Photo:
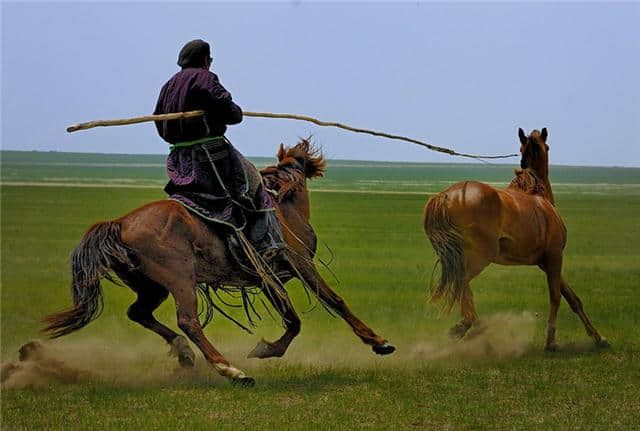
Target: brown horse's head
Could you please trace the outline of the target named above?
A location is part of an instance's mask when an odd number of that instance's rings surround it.
[[[547,129],[543,128],[541,132],[535,129],[531,131],[530,135],[526,136],[523,130],[519,128],[518,133],[521,145],[520,152],[522,156],[520,164],[522,169],[531,169],[537,172],[546,171],[548,164],[548,153],[549,147],[546,143],[547,137]]]
[[[311,144],[310,137],[306,139],[301,139],[297,145],[285,148],[281,143],[277,153],[278,167],[284,168],[288,166],[299,169],[305,174],[306,178],[312,178],[318,176],[323,176],[326,169],[326,163],[320,149]]]
[[[516,171],[516,176],[512,182],[511,186],[521,189],[529,193],[542,194],[554,205],[554,198],[549,181],[548,174],[548,155],[549,147],[546,143],[547,137],[547,129],[543,127],[542,131],[532,130],[527,137],[523,131],[520,127],[518,132],[521,145],[520,150],[522,156],[520,165],[523,171]]]
[[[281,144],[277,153],[278,164],[275,166],[270,166],[265,168],[260,171],[267,187],[278,192],[278,201],[281,203],[292,199],[296,195],[305,197],[304,201],[308,200],[306,197],[306,179],[319,176],[323,176],[326,169],[326,163],[320,149],[313,146],[309,139],[301,139],[299,143],[292,147],[285,147]],[[307,213],[308,211],[308,201],[304,206]],[[301,195],[297,192],[305,192]]]

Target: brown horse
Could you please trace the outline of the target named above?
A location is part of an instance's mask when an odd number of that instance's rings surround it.
[[[208,224],[175,201],[163,200],[147,204],[116,220],[98,223],[90,228],[72,254],[72,284],[73,308],[45,317],[48,326],[43,330],[54,338],[81,328],[97,317],[102,307],[101,277],[112,280],[111,271],[138,294],[137,300],[129,307],[127,314],[129,318],[163,337],[177,356],[182,366],[192,366],[195,356],[185,339],[155,319],[152,312],[171,294],[175,300],[178,326],[201,351],[208,362],[222,375],[242,384],[253,385],[255,381],[230,364],[205,337],[198,314],[197,286],[214,289],[233,287],[239,291],[250,286],[260,286],[261,278],[241,268],[224,240],[227,236],[218,225]],[[341,297],[326,284],[313,264],[317,238],[309,223],[310,211],[306,179],[324,175],[326,165],[322,155],[304,139],[295,146],[286,149],[281,145],[277,154],[278,164],[261,171],[266,185],[278,192],[278,215],[287,244],[287,258],[282,283],[296,276],[316,295],[321,303],[338,314],[350,325],[357,336],[378,354],[390,354],[396,349],[355,316]],[[301,323],[285,291],[272,284],[262,286],[264,295],[282,317],[286,332],[275,342],[260,341],[249,356],[258,358],[281,357],[300,330]]]
[[[548,176],[548,158],[547,131],[544,127],[541,132],[533,130],[528,137],[519,129],[521,169],[506,189],[499,189],[474,181],[467,181],[455,184],[430,199],[425,207],[424,227],[442,266],[441,276],[438,284],[432,287],[432,302],[444,296],[448,302],[449,310],[457,303],[461,305],[462,321],[450,329],[451,336],[462,338],[478,317],[475,310],[469,282],[491,263],[506,265],[537,265],[546,273],[550,297],[550,307],[546,343],[546,350],[556,350],[555,327],[558,310],[562,295],[582,321],[588,333],[601,348],[609,345],[592,325],[584,311],[580,300],[561,275],[564,249],[567,235],[565,226],[554,205],[554,199]]]

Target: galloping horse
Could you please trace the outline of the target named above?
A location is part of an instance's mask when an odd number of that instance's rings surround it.
[[[208,224],[175,201],[165,200],[149,203],[115,220],[98,223],[90,228],[72,254],[72,293],[74,306],[68,310],[49,315],[43,320],[49,325],[43,330],[52,337],[62,336],[83,327],[98,316],[102,308],[101,278],[112,280],[111,271],[138,294],[137,299],[129,308],[127,314],[130,319],[153,331],[166,340],[182,366],[192,366],[195,356],[185,339],[155,319],[152,313],[171,293],[175,301],[178,326],[201,351],[206,359],[222,375],[242,385],[253,385],[255,380],[233,366],[217,351],[204,335],[198,313],[197,286],[210,286],[214,289],[231,286],[240,289],[260,284],[260,277],[241,269],[238,261],[232,257],[223,233],[217,225]],[[286,149],[281,144],[277,154],[278,164],[264,169],[262,174],[267,186],[278,192],[277,215],[281,223],[287,246],[288,263],[282,283],[296,276],[313,292],[323,304],[337,313],[350,325],[357,336],[378,354],[390,354],[396,349],[355,316],[341,297],[326,284],[313,264],[316,247],[316,236],[309,223],[310,211],[306,179],[324,175],[326,164],[320,152],[306,140],[301,140],[297,145]],[[275,343],[261,340],[248,356],[258,358],[281,357],[300,330],[300,321],[285,290],[267,284],[262,287],[265,296],[282,317],[286,332]]]
[[[601,347],[607,347],[608,343],[593,326],[584,311],[580,300],[561,275],[564,249],[567,235],[565,226],[554,205],[554,199],[548,176],[548,158],[547,131],[544,127],[541,132],[534,130],[528,136],[519,128],[521,169],[506,189],[498,189],[482,183],[471,181],[460,182],[431,198],[425,206],[424,227],[442,265],[441,277],[437,285],[432,288],[432,302],[444,296],[447,301],[449,310],[458,302],[461,307],[462,321],[450,329],[451,336],[462,338],[478,317],[475,310],[469,282],[491,263],[506,265],[537,265],[546,273],[550,297],[550,308],[545,349],[556,350],[555,327],[558,310],[562,295],[582,321],[589,336]]]

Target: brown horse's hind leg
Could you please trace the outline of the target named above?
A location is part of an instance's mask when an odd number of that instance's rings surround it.
[[[471,280],[481,273],[489,263],[486,258],[481,257],[479,254],[469,250],[464,250],[465,262],[464,286],[462,296],[460,301],[462,321],[450,328],[449,333],[451,338],[461,339],[478,319],[473,299],[473,294],[470,285]]]
[[[291,303],[286,291],[282,290],[280,297],[270,288],[265,294],[273,307],[282,311],[283,319],[286,330],[280,339],[274,342],[268,342],[263,338],[254,349],[248,354],[247,358],[259,358],[282,357],[295,337],[299,334],[301,326],[301,322]]]
[[[588,335],[593,338],[597,346],[604,348],[606,348],[610,346],[607,340],[601,336],[591,323],[583,309],[582,302],[572,289],[569,286],[563,278],[561,280],[561,292],[562,294],[569,304],[571,308],[581,319]]]
[[[136,284],[131,284],[132,289],[137,292],[138,296],[137,300],[130,306],[127,312],[128,317],[133,321],[154,332],[161,336],[171,347],[171,353],[177,356],[181,367],[193,367],[195,359],[195,354],[184,337],[176,333],[155,319],[152,312],[168,297],[168,291],[162,286],[147,279],[141,277]],[[133,283],[131,277],[128,277],[127,283]]]
[[[461,312],[462,320],[449,329],[449,337],[456,339],[461,339],[478,319],[473,300],[473,294],[467,281],[464,289],[462,298],[460,302],[461,306]]]
[[[558,350],[558,346],[555,339],[556,325],[557,316],[561,298],[561,291],[562,279],[561,275],[562,261],[562,256],[549,260],[541,268],[546,272],[549,291],[550,307],[547,329],[547,337],[545,345],[545,350],[552,351]]]
[[[352,328],[355,334],[366,344],[371,345],[374,352],[381,355],[389,354],[395,352],[395,347],[378,335],[370,328],[353,314],[343,299],[328,286],[317,271],[313,264],[300,259],[296,259],[294,264],[304,279],[302,281],[307,283],[312,291],[318,296],[321,301],[341,316]]]
[[[198,317],[197,306],[197,299],[195,289],[195,284],[183,282],[174,285],[171,291],[174,297],[176,305],[178,326],[201,351],[207,360],[216,370],[220,374],[232,380],[232,382],[252,387],[255,383],[254,379],[245,375],[242,371],[232,366],[214,347],[207,339],[204,334]]]

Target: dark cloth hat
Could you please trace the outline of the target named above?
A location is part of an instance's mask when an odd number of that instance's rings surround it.
[[[196,39],[186,43],[179,53],[177,64],[182,68],[195,67],[201,67],[205,65],[207,60],[210,59],[210,47],[208,43],[200,39]]]

